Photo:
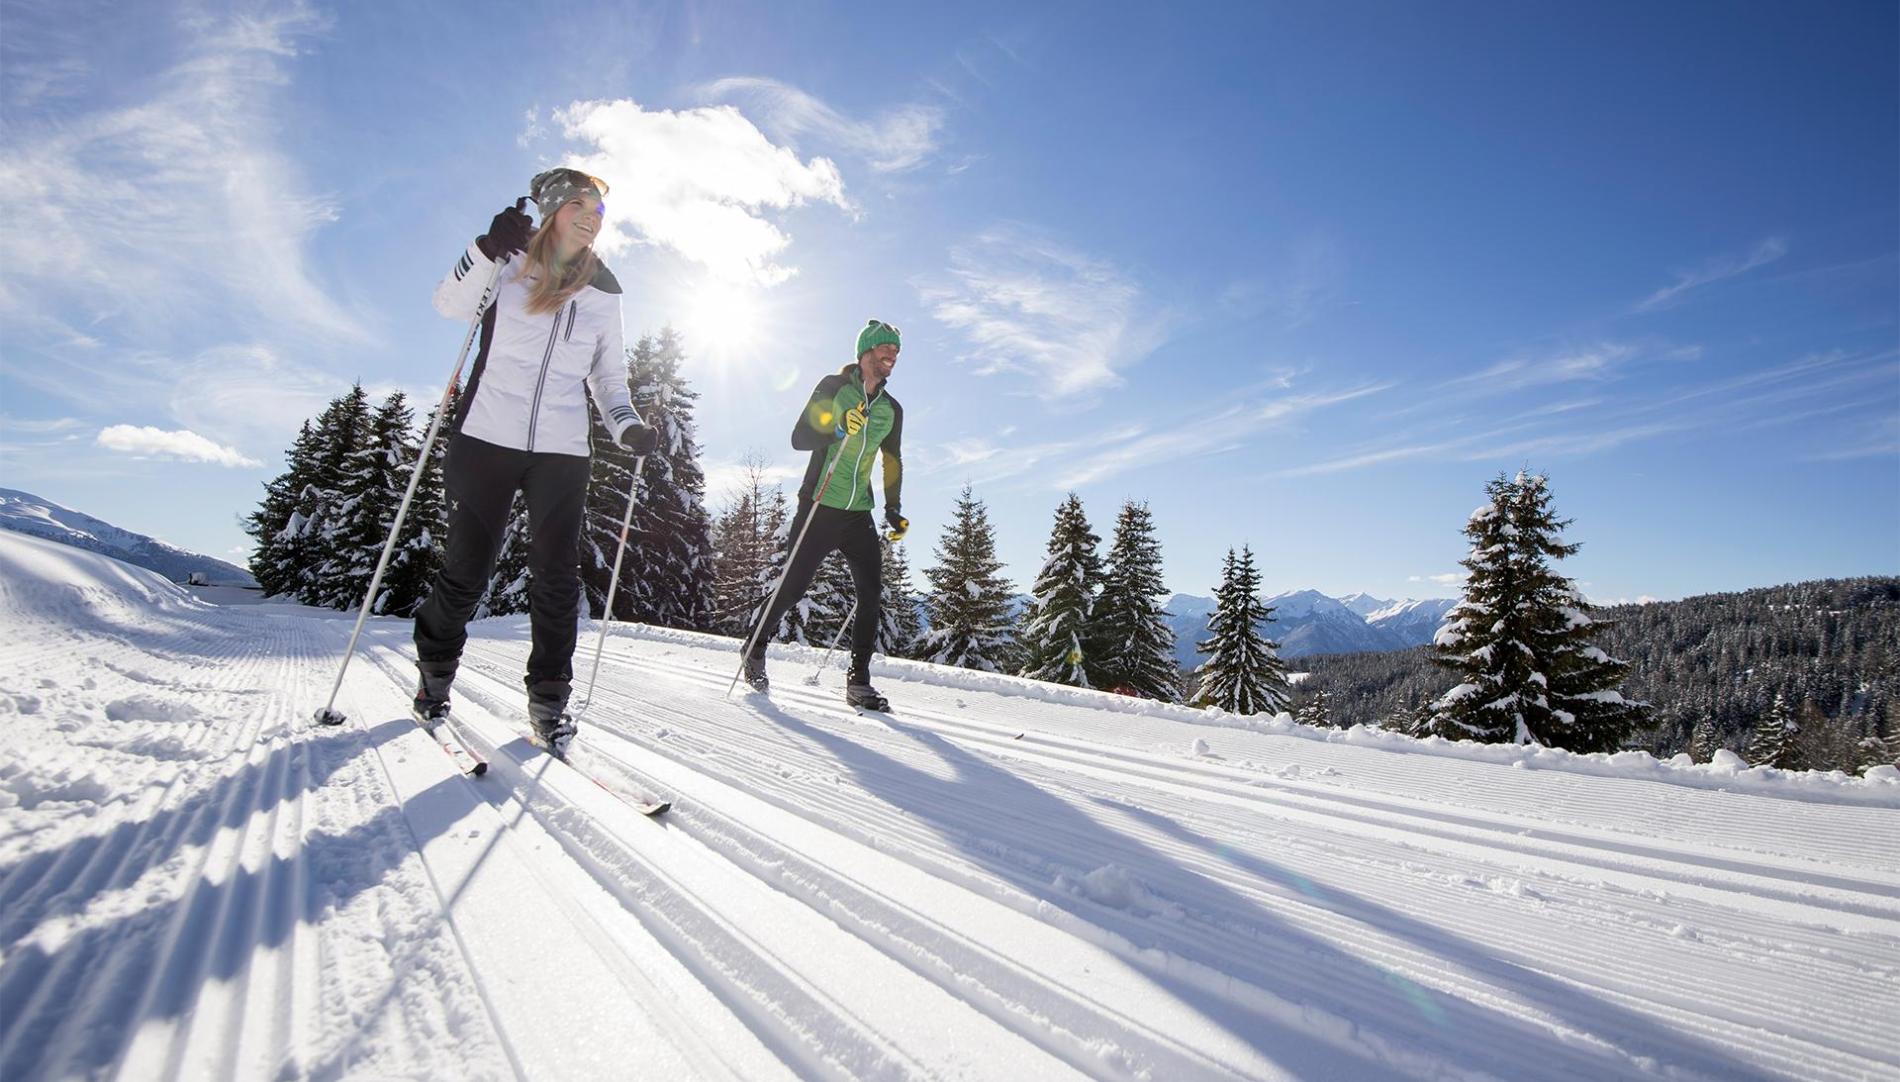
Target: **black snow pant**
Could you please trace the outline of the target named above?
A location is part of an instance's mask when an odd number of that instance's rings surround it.
[[[882,558],[871,511],[846,511],[819,504],[806,535],[785,572],[784,582],[753,647],[753,653],[761,656],[785,614],[805,594],[825,557],[835,550],[842,551],[852,575],[856,597],[855,617],[851,631],[852,673],[864,677],[873,651],[880,617]],[[788,535],[796,539],[810,505],[802,505]]]
[[[451,440],[444,467],[449,513],[443,565],[416,617],[414,632],[418,661],[425,673],[433,666],[452,672],[467,641],[466,625],[484,593],[494,569],[516,490],[526,494],[530,534],[528,561],[532,645],[525,680],[532,699],[564,704],[571,684],[580,597],[578,554],[590,468],[588,456],[524,451],[495,445],[457,432]]]

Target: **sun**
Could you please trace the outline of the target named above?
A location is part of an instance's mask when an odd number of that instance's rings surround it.
[[[708,278],[686,287],[678,326],[690,355],[722,370],[757,360],[765,344],[766,302],[760,287]]]

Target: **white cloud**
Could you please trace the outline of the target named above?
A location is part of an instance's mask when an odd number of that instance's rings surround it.
[[[1120,371],[1140,362],[1163,341],[1165,318],[1149,309],[1134,281],[1111,263],[1076,252],[1022,228],[1004,227],[988,231],[951,250],[948,279],[918,284],[919,293],[936,319],[963,332],[975,348],[963,358],[976,364],[980,376],[1012,371],[1030,376],[1034,394],[1059,399],[1120,386]]]
[[[913,103],[897,106],[868,121],[848,118],[823,101],[795,87],[768,78],[750,77],[727,77],[699,88],[699,96],[712,102],[739,98],[751,104],[763,125],[784,140],[795,143],[802,136],[811,135],[823,143],[865,160],[877,172],[898,172],[914,169],[938,150],[938,136],[944,124],[944,111],[934,106]]]
[[[311,279],[301,252],[309,234],[336,215],[329,203],[304,191],[297,170],[278,147],[285,124],[273,108],[300,40],[321,29],[321,20],[301,5],[224,21],[186,20],[187,51],[155,78],[144,101],[72,114],[10,110],[7,139],[0,147],[0,202],[30,215],[30,226],[0,231],[0,257],[12,282],[0,297],[0,316],[30,324],[39,314],[69,306],[85,311],[82,323],[148,339],[205,317],[361,337],[360,327]]]
[[[610,185],[605,226],[598,247],[607,256],[640,242],[668,248],[728,281],[778,284],[797,272],[780,261],[792,238],[766,214],[816,202],[850,210],[841,175],[831,160],[819,156],[803,162],[791,149],[774,144],[734,106],[718,106],[679,111],[649,111],[630,100],[575,102],[554,114],[566,137],[581,144],[566,163],[604,178]]]
[[[1639,312],[1651,312],[1676,305],[1690,291],[1715,282],[1738,276],[1748,271],[1780,259],[1788,252],[1786,241],[1779,237],[1771,237],[1764,240],[1751,252],[1744,256],[1729,255],[1710,260],[1697,270],[1678,273],[1677,281],[1656,291],[1637,305],[1635,310]]]
[[[1407,581],[1416,582],[1428,582],[1440,587],[1453,588],[1461,587],[1465,583],[1467,576],[1463,571],[1452,573],[1442,573],[1422,576],[1418,575],[1409,576]]]
[[[121,425],[106,427],[96,436],[98,445],[107,449],[142,457],[170,458],[191,462],[209,463],[230,467],[257,468],[261,463],[188,430],[168,431],[149,426]]]
[[[1599,343],[1588,347],[1568,350],[1543,358],[1513,358],[1498,363],[1485,370],[1449,381],[1445,386],[1468,388],[1479,393],[1495,393],[1515,391],[1531,387],[1579,381],[1597,381],[1613,377],[1621,365],[1639,355],[1637,347],[1622,343]]]

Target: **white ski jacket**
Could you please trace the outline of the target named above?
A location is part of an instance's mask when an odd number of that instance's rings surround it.
[[[554,313],[530,315],[524,310],[529,284],[520,277],[526,258],[517,256],[502,268],[495,301],[484,315],[480,346],[459,409],[460,431],[485,442],[521,450],[586,456],[591,453],[585,389],[589,389],[606,426],[616,439],[639,419],[631,405],[624,354],[619,284],[603,264],[594,279]],[[436,288],[432,303],[443,316],[466,321],[473,318],[494,265],[473,243]]]

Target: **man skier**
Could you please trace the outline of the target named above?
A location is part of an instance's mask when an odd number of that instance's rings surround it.
[[[880,617],[881,551],[872,517],[871,466],[881,453],[885,519],[892,542],[903,538],[909,523],[900,515],[902,408],[886,387],[901,348],[899,331],[889,324],[873,319],[856,336],[856,362],[818,381],[794,426],[791,439],[794,449],[810,451],[810,460],[798,493],[798,509],[790,531],[794,545],[780,583],[747,644],[742,670],[747,683],[760,692],[770,687],[764,666],[766,646],[786,612],[804,595],[824,558],[835,549],[842,551],[851,571],[856,595],[846,699],[854,707],[885,710],[889,703],[871,686],[868,671]]]

